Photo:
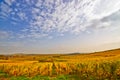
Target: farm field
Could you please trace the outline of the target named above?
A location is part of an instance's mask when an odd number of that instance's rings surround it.
[[[4,55],[0,55],[0,80],[120,80],[120,49],[116,49],[114,50],[105,51],[101,52],[97,52],[88,54],[72,53],[74,54],[22,54]]]
[[[120,0],[0,0],[0,80],[120,80]]]

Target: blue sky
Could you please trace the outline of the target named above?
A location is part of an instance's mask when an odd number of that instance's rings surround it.
[[[105,50],[116,48],[120,48],[120,0],[0,0],[0,54],[24,53],[54,53],[58,53],[87,52],[91,52]]]

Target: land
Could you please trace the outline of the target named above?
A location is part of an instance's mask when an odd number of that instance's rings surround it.
[[[113,50],[104,51],[100,52],[96,52],[87,54],[78,53],[62,54],[21,54],[23,53],[8,55],[0,55],[0,80],[120,80],[120,49],[115,49]]]

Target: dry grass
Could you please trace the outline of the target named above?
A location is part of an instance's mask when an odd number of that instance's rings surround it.
[[[25,76],[30,78],[39,75],[46,76],[55,77],[59,75],[74,75],[78,77],[77,79],[86,80],[101,80],[106,79],[110,80],[119,79],[120,77],[120,49],[116,49],[118,50],[113,50],[109,51],[99,52],[88,54],[75,54],[62,55],[58,54],[46,55],[13,55],[5,56],[1,55],[0,58],[0,71],[2,71],[2,73],[5,73],[10,76],[8,77],[15,76]],[[1,78],[5,78],[5,75],[0,75]],[[7,77],[6,79],[8,79]]]

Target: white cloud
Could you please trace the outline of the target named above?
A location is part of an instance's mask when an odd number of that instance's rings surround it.
[[[0,8],[1,12],[0,13],[2,16],[8,17],[8,15],[11,10],[9,6],[2,2],[0,4],[1,5]]]
[[[3,3],[1,3],[1,8],[3,13],[4,12],[6,15],[5,15],[1,13],[0,15],[6,16],[10,14],[12,15],[11,19],[18,20],[20,19],[25,22],[28,22],[29,26],[26,28],[28,29],[26,33],[20,34],[23,35],[25,36],[23,37],[35,37],[35,38],[43,36],[45,34],[50,35],[55,32],[60,33],[69,32],[73,34],[78,34],[82,32],[91,32],[87,29],[91,28],[92,29],[98,29],[108,27],[112,24],[113,20],[112,19],[108,19],[111,21],[101,21],[106,17],[108,17],[114,13],[116,13],[120,8],[120,0],[44,0],[46,1],[38,0],[37,1],[31,0],[21,1],[21,2],[19,5],[17,1],[10,0],[6,0],[5,2],[10,5],[12,6],[13,2],[15,3],[16,8],[11,8],[7,5]],[[18,19],[16,16],[17,13]],[[15,13],[14,12],[16,13],[14,14],[11,13]],[[25,27],[24,29],[26,29]],[[24,7],[21,7],[22,6]]]
[[[19,16],[21,20],[27,20],[27,17],[25,13],[21,12],[19,12],[18,15]]]
[[[10,7],[14,1],[15,0],[5,0],[6,4],[7,3]]]
[[[38,0],[38,1],[35,6],[38,7],[40,7],[42,4],[42,0]]]
[[[96,16],[99,18],[102,18],[110,15],[114,13],[115,12],[117,12],[120,8],[120,0],[110,0],[112,1],[108,0],[100,0],[99,3],[96,4],[93,12],[95,15]]]
[[[46,6],[50,6],[53,8],[46,10],[50,10],[52,9],[56,10],[51,14],[48,12],[43,11],[39,14],[42,14],[34,17],[35,21],[32,21],[32,25],[31,25],[33,29],[37,27],[38,27],[43,31],[49,32],[53,30],[55,30],[59,32],[64,32],[68,31],[76,34],[77,33],[78,33],[82,31],[86,31],[86,30],[90,25],[88,27],[88,24],[92,24],[91,23],[95,25],[96,23],[95,24],[94,20],[98,20],[99,23],[95,26],[98,27],[106,27],[110,25],[109,22],[101,22],[100,20],[103,18],[112,14],[120,9],[120,1],[118,0],[112,1],[114,0],[110,1],[106,0],[105,1],[101,0],[91,1],[92,0],[77,1],[77,3],[76,4],[74,0],[72,0],[69,2],[66,1],[64,4],[62,1],[58,0],[54,3],[52,2],[52,4],[43,4]],[[55,6],[56,7],[52,7],[52,5],[55,4]],[[41,15],[44,16],[44,20],[45,19],[44,21],[42,16],[41,18]],[[48,1],[46,1],[46,3],[51,3]],[[50,17],[51,17],[51,19],[47,18]],[[41,26],[42,23],[42,28]],[[35,15],[34,13],[33,15]],[[46,17],[47,15],[48,17]]]

